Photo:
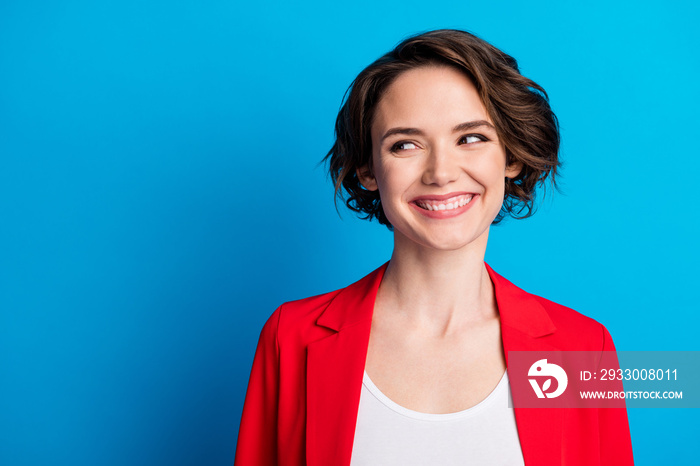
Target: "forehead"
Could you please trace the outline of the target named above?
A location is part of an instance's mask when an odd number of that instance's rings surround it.
[[[438,131],[467,121],[482,120],[492,122],[472,81],[463,73],[451,67],[445,66],[425,66],[406,71],[399,75],[385,91],[376,107],[371,131],[373,139],[391,127],[400,126],[421,128],[427,131],[432,130]]]

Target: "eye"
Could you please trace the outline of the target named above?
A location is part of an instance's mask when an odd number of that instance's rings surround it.
[[[395,143],[391,148],[391,152],[397,152],[402,150],[406,150],[417,149],[417,145],[411,142],[403,141],[402,141]]]
[[[460,143],[469,144],[488,141],[489,139],[486,137],[480,134],[468,134],[470,135],[465,135],[460,138]]]

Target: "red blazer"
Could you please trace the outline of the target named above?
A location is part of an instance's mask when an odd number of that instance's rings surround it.
[[[234,466],[300,465],[317,466],[348,466],[350,462],[375,298],[386,267],[387,262],[358,281],[340,290],[282,304],[271,316],[262,329],[255,355],[243,409]],[[564,408],[515,408],[515,417],[525,464],[529,466],[557,466],[634,465],[626,409]],[[508,351],[574,350],[587,351],[615,350],[611,336],[601,324],[570,309],[521,290],[486,266],[494,287],[501,323],[502,339],[507,361]]]

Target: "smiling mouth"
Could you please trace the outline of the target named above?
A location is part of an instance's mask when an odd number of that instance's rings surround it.
[[[436,201],[428,201],[424,200],[418,201],[414,201],[416,205],[425,210],[433,211],[444,210],[453,210],[462,207],[470,202],[474,195],[470,194],[468,195],[460,195],[446,200]]]

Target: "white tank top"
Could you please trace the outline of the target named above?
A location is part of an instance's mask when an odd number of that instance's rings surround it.
[[[506,372],[492,392],[480,403],[463,411],[445,414],[433,414],[417,412],[398,405],[377,389],[365,371],[363,380],[351,461],[351,466],[434,465],[448,466],[453,465],[494,465],[513,466],[524,465],[513,409],[509,407],[510,389]]]

